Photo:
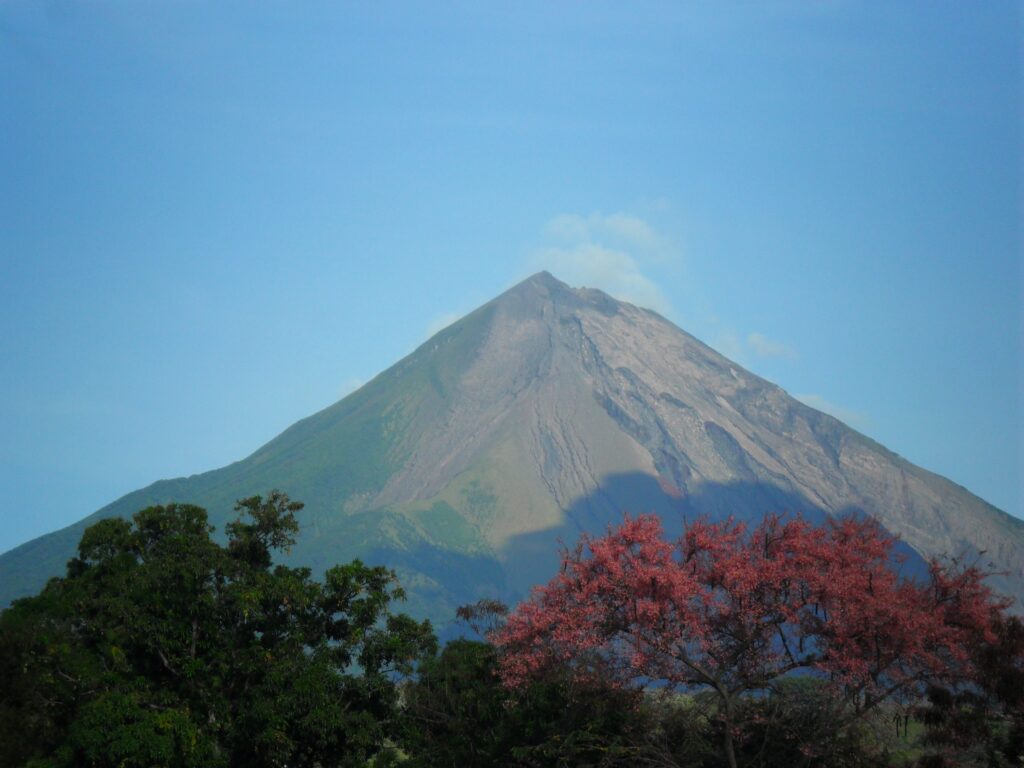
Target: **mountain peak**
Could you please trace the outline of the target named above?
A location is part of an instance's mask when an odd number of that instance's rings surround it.
[[[505,294],[528,294],[545,297],[556,297],[574,293],[574,289],[567,284],[557,279],[549,271],[540,271],[518,283],[508,290]]]
[[[554,277],[551,273],[546,270],[542,270],[525,279],[521,284],[526,284],[543,285],[549,287],[555,287],[568,288],[568,285]]]
[[[575,288],[560,280],[545,270],[534,274],[514,286],[498,297],[497,301],[505,305],[514,304],[525,310],[532,312],[546,305],[555,305],[572,311],[587,307],[607,316],[616,315],[621,307],[621,302],[601,290],[583,287]]]
[[[522,318],[534,316],[539,313],[543,314],[545,307],[557,306],[564,307],[578,307],[581,301],[580,291],[559,280],[548,271],[541,271],[514,285],[496,298],[494,303],[513,315]]]

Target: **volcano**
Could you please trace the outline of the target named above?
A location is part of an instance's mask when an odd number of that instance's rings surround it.
[[[306,503],[299,540],[286,559],[318,571],[354,558],[395,568],[409,596],[406,611],[445,624],[458,606],[488,596],[514,601],[555,572],[560,544],[570,547],[582,532],[600,533],[625,512],[659,514],[670,533],[694,517],[758,519],[767,512],[799,513],[817,519],[846,514],[872,515],[901,540],[913,562],[943,554],[982,558],[999,572],[992,585],[1019,600],[1024,596],[1024,524],[944,478],[917,467],[829,415],[816,411],[711,349],[654,312],[616,300],[601,291],[567,286],[546,272],[527,279],[440,332],[356,392],[296,424],[243,460],[200,475],[158,482],[127,495],[66,529],[38,538],[0,556],[0,602],[36,592],[48,577],[61,574],[86,526],[105,516],[128,516],[146,506],[177,501],[204,505],[219,531],[232,516],[234,500],[277,488]]]

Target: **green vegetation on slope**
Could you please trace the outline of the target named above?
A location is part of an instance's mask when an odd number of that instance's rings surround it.
[[[307,503],[308,527],[288,561],[309,565],[317,575],[340,558],[360,557],[378,563],[394,546],[408,553],[423,543],[417,533],[443,523],[426,515],[420,523],[408,525],[386,510],[368,510],[367,503],[407,459],[425,420],[442,411],[462,371],[466,369],[487,334],[493,307],[488,304],[454,324],[354,393],[316,414],[300,421],[247,458],[220,469],[190,477],[160,481],[125,496],[70,527],[35,540],[0,556],[0,605],[37,592],[49,578],[60,573],[87,526],[105,517],[127,518],[143,507],[188,501],[204,507],[219,530],[230,519],[235,500],[255,495],[268,487],[284,488]],[[462,542],[473,543],[475,536],[452,520],[447,526]],[[454,607],[428,600],[424,615]],[[381,518],[348,519],[358,511]],[[472,544],[472,557],[485,557],[478,546]]]

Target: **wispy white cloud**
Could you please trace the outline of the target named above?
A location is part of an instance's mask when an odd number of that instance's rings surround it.
[[[796,352],[792,347],[769,338],[761,333],[754,332],[748,335],[746,341],[747,346],[756,356],[764,358],[774,358],[795,359],[797,356]]]
[[[572,284],[598,288],[622,300],[666,314],[671,312],[671,305],[661,290],[648,278],[644,275],[635,259],[625,252],[613,250],[593,243],[582,243],[567,248],[551,247],[540,249],[537,253],[537,260],[558,277]]]
[[[810,407],[831,415],[850,426],[862,430],[868,427],[871,419],[865,413],[843,407],[829,401],[820,395],[811,393],[812,394],[795,394],[794,397]]]
[[[674,250],[669,241],[661,235],[647,222],[639,217],[624,213],[600,214],[595,213],[588,216],[573,214],[562,214],[553,218],[545,229],[549,236],[575,244],[584,243],[598,243],[611,247],[629,251],[642,258],[661,261],[674,256]]]
[[[339,397],[343,398],[362,387],[363,385],[367,383],[367,380],[357,377],[352,377],[347,380],[339,387],[338,394]]]
[[[648,222],[630,214],[614,213],[609,215],[593,214],[586,216],[575,214],[562,214],[549,221],[545,229],[548,244],[536,250],[532,259],[534,267],[546,269],[572,284],[599,288],[618,298],[668,315],[672,314],[671,304],[663,292],[644,272],[644,265],[663,262],[674,257],[674,252],[668,239],[659,234]]]
[[[742,364],[747,356],[741,339],[733,330],[725,329],[718,332],[712,340],[711,345],[716,351],[733,361]]]
[[[552,238],[576,242],[589,239],[589,231],[586,218],[575,214],[560,214],[549,221],[545,228],[545,233]]]
[[[761,333],[755,332],[750,333],[743,337],[733,329],[726,327],[719,330],[711,339],[711,345],[719,352],[730,359],[745,366],[758,358],[765,359],[795,360],[799,354],[793,347],[770,338]]]
[[[447,312],[435,317],[428,325],[426,331],[426,337],[429,338],[458,320],[462,317],[462,314],[455,312]]]
[[[667,255],[668,246],[664,239],[646,222],[636,217],[624,214],[613,214],[604,218],[600,223],[601,227],[609,236],[643,250],[650,255]]]

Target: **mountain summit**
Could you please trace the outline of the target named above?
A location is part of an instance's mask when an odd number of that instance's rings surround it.
[[[1003,575],[995,586],[1019,598],[1024,597],[1024,524],[943,478],[915,466],[838,421],[795,400],[778,387],[746,371],[653,312],[613,299],[602,291],[570,287],[542,271],[433,336],[416,351],[343,400],[298,423],[242,461],[201,475],[159,482],[121,498],[72,527],[37,539],[0,556],[0,602],[36,591],[47,577],[61,573],[85,526],[104,516],[128,515],[148,505],[186,500],[206,507],[219,530],[231,516],[234,500],[278,488],[306,503],[305,527],[290,558],[318,570],[355,557],[396,568],[410,595],[410,612],[446,622],[457,605],[487,596],[515,599],[554,572],[559,541],[570,545],[582,531],[600,532],[625,511],[659,513],[670,532],[694,516],[757,518],[770,511],[799,512],[814,517],[854,513],[873,515],[920,556],[983,552]]]

